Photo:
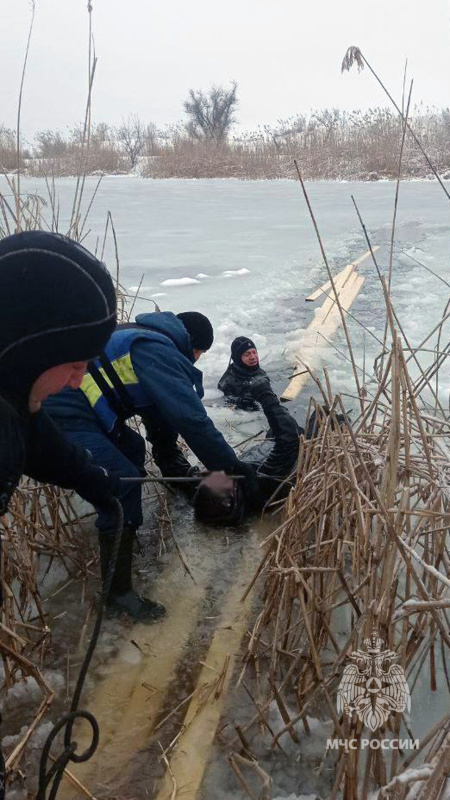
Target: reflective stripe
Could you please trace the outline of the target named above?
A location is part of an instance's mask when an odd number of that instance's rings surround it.
[[[169,337],[156,331],[139,326],[138,328],[120,328],[113,334],[105,348],[105,355],[114,367],[123,385],[130,396],[132,410],[123,406],[122,400],[101,364],[99,358],[94,360],[95,366],[100,372],[106,384],[117,397],[118,405],[123,408],[123,413],[117,415],[117,410],[113,408],[95,382],[91,375],[86,375],[80,387],[82,391],[104,430],[108,432],[112,431],[117,423],[118,419],[124,420],[152,404],[152,398],[147,387],[141,384],[137,375],[134,370],[130,352],[135,342],[142,340],[157,345],[162,345],[166,348],[168,362],[172,359],[172,352],[178,350]],[[202,377],[201,372],[194,367],[186,356],[179,352],[175,358],[180,360],[181,368],[190,374],[199,398],[203,397]],[[148,356],[151,360],[151,349]],[[148,368],[152,363],[150,359]]]
[[[111,362],[124,385],[138,385],[138,379],[132,365],[130,352],[116,359]],[[80,388],[82,390],[93,409],[99,399],[103,396],[101,391],[91,375],[87,374],[84,377]],[[113,388],[112,383],[102,367],[100,369],[101,374],[110,387]]]

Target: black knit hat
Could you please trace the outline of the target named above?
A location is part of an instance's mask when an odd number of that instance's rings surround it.
[[[248,350],[251,349],[257,349],[253,341],[247,337],[239,336],[234,339],[231,345],[231,357],[234,363],[239,366],[242,366],[241,356]]]
[[[101,353],[116,325],[116,300],[112,280],[105,266],[82,246],[62,235],[40,231],[26,231],[0,240],[0,295],[2,302],[0,317],[0,393],[26,402],[34,381],[45,371],[55,366],[74,361],[86,361]]]
[[[193,349],[206,351],[210,349],[214,340],[214,335],[212,326],[208,318],[200,312],[194,312],[184,312],[177,314],[178,319],[182,322],[187,331],[190,335]]]

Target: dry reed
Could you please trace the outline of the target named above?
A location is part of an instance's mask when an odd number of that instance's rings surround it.
[[[327,417],[322,412],[318,436],[301,444],[296,483],[286,502],[283,521],[266,540],[258,574],[263,583],[263,607],[249,635],[240,681],[256,687],[251,694],[256,714],[240,728],[239,745],[243,736],[272,749],[281,746],[287,737],[300,749],[299,725],[308,733],[307,715],[317,714],[333,722],[334,738],[358,740],[357,750],[341,747],[338,753],[324,751],[324,764],[334,763],[335,779],[329,799],[367,800],[368,796],[393,800],[444,798],[450,757],[449,723],[448,714],[411,755],[395,750],[370,750],[365,758],[359,747],[360,739],[415,738],[410,721],[404,713],[392,714],[376,732],[368,731],[354,713],[350,719],[337,711],[335,697],[349,655],[376,631],[386,648],[394,652],[408,679],[414,707],[419,677],[428,676],[430,691],[450,692],[447,662],[450,645],[449,623],[450,555],[446,538],[450,525],[450,449],[445,445],[449,422],[444,415],[429,412],[429,384],[412,377],[410,351],[395,328],[395,314],[386,291],[387,316],[392,343],[372,401],[366,401],[358,421],[350,428],[339,429],[335,414],[345,411],[340,396],[333,397],[327,380],[319,385],[331,412]],[[276,705],[283,723],[275,733],[270,727],[269,712]],[[419,772],[409,769],[420,763],[426,747],[428,768]],[[242,788],[244,784],[234,752],[231,763]],[[245,755],[249,766],[258,762],[251,750]],[[443,674],[439,688],[437,683],[440,663]],[[253,787],[246,793],[255,797]]]

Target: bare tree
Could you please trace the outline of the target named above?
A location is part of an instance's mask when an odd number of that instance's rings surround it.
[[[237,83],[233,81],[229,90],[215,85],[206,92],[190,89],[189,94],[189,99],[184,102],[184,109],[189,118],[186,129],[191,137],[199,141],[212,141],[219,145],[227,140],[231,128],[235,121],[235,111],[238,103],[237,92]]]
[[[145,126],[137,115],[132,115],[127,121],[123,120],[121,126],[116,129],[116,139],[120,144],[129,159],[131,168],[134,169],[146,143],[146,137],[147,131]]]
[[[35,155],[39,158],[55,158],[65,156],[68,151],[68,142],[61,131],[42,130],[36,133],[35,140],[37,144],[35,151]]]
[[[145,129],[145,142],[144,140],[145,148],[144,152],[146,156],[151,157],[157,155],[158,151],[158,141],[159,133],[155,124],[150,122]]]
[[[107,123],[101,122],[102,123],[92,124],[91,127],[89,140],[91,149],[100,149],[104,147],[114,147],[115,131]],[[84,129],[84,123],[79,123],[70,130],[70,142],[79,147],[83,145]]]

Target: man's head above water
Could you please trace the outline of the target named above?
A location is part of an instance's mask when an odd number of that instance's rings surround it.
[[[239,336],[234,339],[231,345],[231,358],[236,366],[245,367],[253,369],[259,366],[259,358],[256,346],[252,340],[247,337]]]
[[[227,525],[237,525],[241,523],[244,512],[244,497],[242,487],[239,482],[221,470],[212,473],[200,483],[194,496],[193,503],[196,518],[204,523]]]

